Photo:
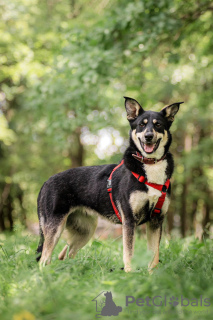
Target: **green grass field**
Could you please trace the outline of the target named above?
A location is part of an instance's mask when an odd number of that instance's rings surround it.
[[[213,268],[213,248],[210,240],[201,243],[191,238],[167,241],[163,239],[161,246],[161,258],[162,262],[152,275],[148,275],[147,266],[150,257],[146,250],[146,241],[142,239],[136,239],[133,263],[134,272],[127,274],[120,270],[122,263],[122,243],[121,238],[116,240],[112,239],[105,241],[95,240],[80,251],[74,260],[59,261],[56,257],[64,245],[64,239],[60,240],[53,254],[52,264],[40,270],[35,260],[35,250],[39,239],[35,236],[17,233],[13,235],[0,234],[0,320],[33,320],[37,319],[46,320],[94,319],[98,317],[96,310],[96,301],[91,301],[103,291],[111,291],[116,305],[123,307],[118,316],[111,316],[110,319],[212,319],[213,311],[213,278],[212,274]],[[162,301],[163,306],[155,306],[150,300],[151,306],[140,306],[136,304],[137,299],[149,297],[152,299],[157,296],[153,302],[158,305]],[[105,302],[103,294],[97,298],[97,305],[99,313]],[[136,301],[126,306],[126,296],[133,296]],[[189,301],[189,306],[181,306],[181,296]],[[175,306],[168,303],[173,296],[180,303]],[[165,295],[168,302],[165,307]],[[183,300],[183,304],[188,304],[187,300]],[[210,306],[204,306],[204,303],[208,305],[210,301]],[[208,298],[208,303],[203,301]],[[110,269],[115,269],[111,273]],[[202,305],[200,296],[202,296]]]

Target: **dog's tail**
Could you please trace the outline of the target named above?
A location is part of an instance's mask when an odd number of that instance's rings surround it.
[[[43,248],[44,238],[43,230],[42,229],[41,224],[41,220],[40,203],[41,193],[43,186],[42,187],[39,193],[37,201],[37,210],[39,221],[39,230],[40,238],[37,250],[36,251],[36,258],[37,262],[40,260]]]

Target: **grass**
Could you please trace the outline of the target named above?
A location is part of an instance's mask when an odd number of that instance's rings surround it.
[[[133,263],[134,272],[127,274],[119,268],[123,266],[122,259],[122,239],[102,241],[95,240],[80,251],[74,260],[58,261],[57,256],[64,245],[64,239],[60,240],[53,254],[52,264],[40,270],[34,255],[38,240],[35,236],[17,233],[11,235],[0,234],[0,320],[45,320],[96,319],[96,302],[92,300],[103,291],[111,291],[116,305],[124,308],[117,317],[111,315],[110,319],[170,319],[212,319],[213,291],[212,281],[213,261],[213,248],[210,240],[201,243],[191,237],[181,240],[162,241],[160,258],[162,262],[151,276],[147,271],[147,265],[150,258],[146,250],[146,241],[142,239],[136,239]],[[137,306],[136,300],[140,298],[145,299],[148,295],[151,299],[155,296],[161,296],[154,301],[157,305],[167,297],[167,305],[158,307],[153,305],[149,306]],[[168,303],[172,296],[181,300],[181,296],[189,300],[190,305],[185,307],[180,305],[173,306]],[[209,299],[211,306],[200,305],[200,295]],[[104,304],[104,296],[100,295],[98,299],[98,308],[100,311]],[[131,296],[135,298],[135,302],[125,306],[126,296]],[[187,300],[183,300],[183,304],[187,304]],[[111,273],[110,269],[115,269]],[[190,304],[194,302],[194,307]]]

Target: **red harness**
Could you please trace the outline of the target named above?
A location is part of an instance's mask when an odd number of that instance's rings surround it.
[[[148,182],[145,177],[140,175],[136,173],[131,171],[132,173],[139,182],[144,183],[149,186],[160,191],[161,191],[161,195],[158,200],[158,201],[151,215],[151,217],[155,216],[156,214],[160,214],[163,205],[166,197],[166,192],[168,189],[170,184],[170,180],[168,179],[165,183],[164,185],[156,184]],[[124,164],[124,160],[122,160],[120,164],[113,169],[107,181],[107,190],[109,194],[112,206],[116,215],[121,223],[122,223],[122,220],[118,210],[113,200],[112,193],[112,176],[115,171],[116,170],[122,165]]]

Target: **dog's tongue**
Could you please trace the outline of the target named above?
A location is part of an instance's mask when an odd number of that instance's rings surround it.
[[[154,145],[148,144],[144,144],[144,148],[145,152],[149,153],[153,152],[154,148],[155,145],[153,144]]]

